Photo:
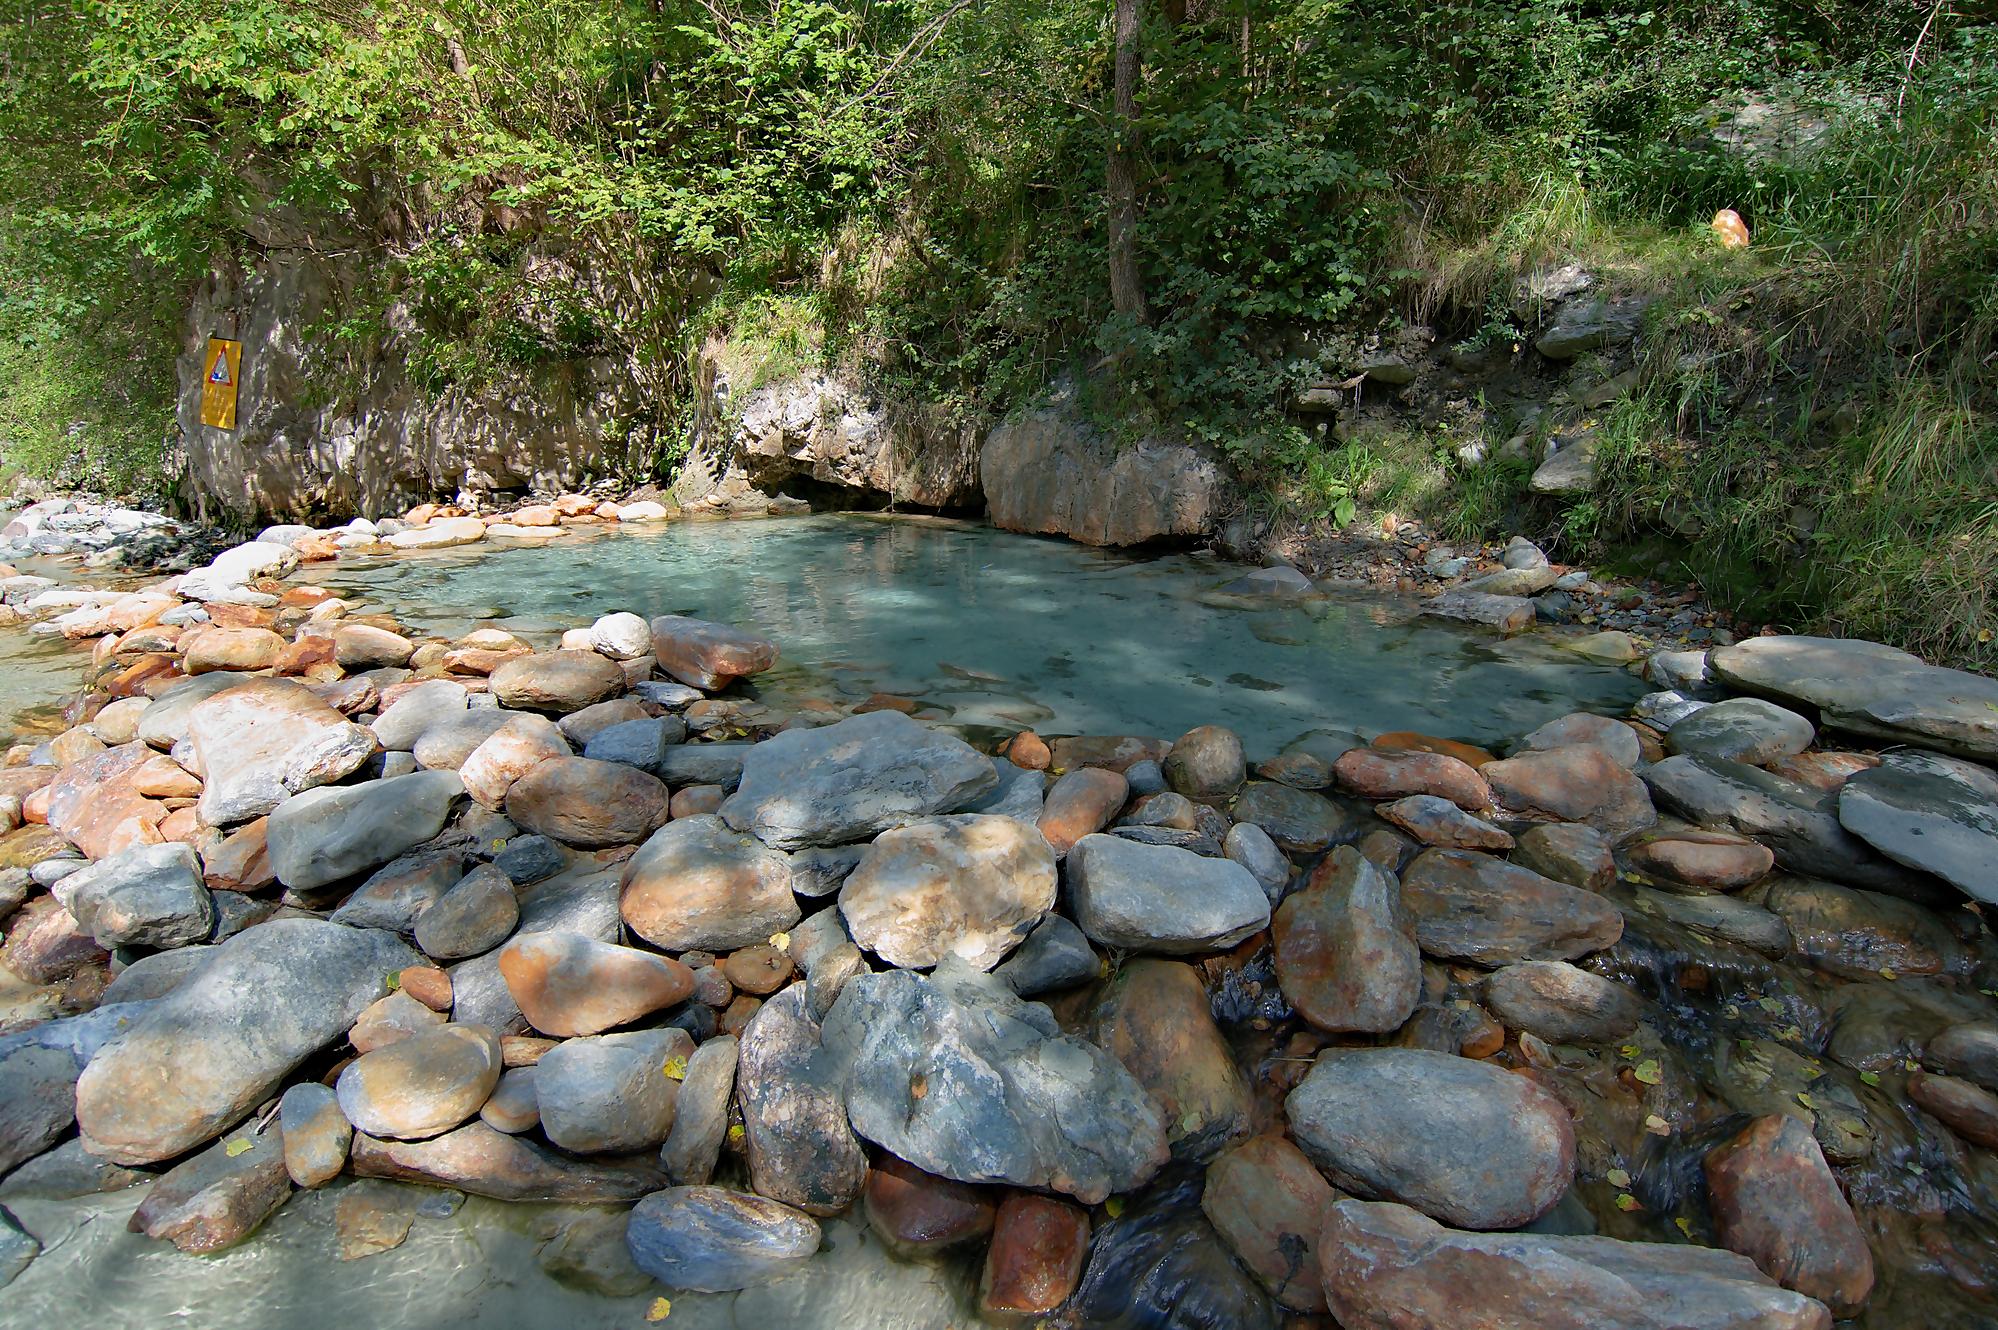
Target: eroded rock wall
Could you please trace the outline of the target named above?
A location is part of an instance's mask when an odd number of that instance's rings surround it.
[[[327,330],[365,278],[364,259],[330,258],[306,248],[272,249],[243,269],[212,274],[197,292],[185,325],[179,363],[178,423],[187,445],[189,495],[204,516],[247,519],[376,516],[459,491],[560,490],[624,470],[629,462],[623,424],[634,416],[640,394],[631,366],[613,356],[553,362],[493,388],[425,390],[407,371],[412,325],[406,307],[390,306],[385,334],[342,345]],[[211,334],[243,341],[237,429],[228,433],[199,423],[205,348]]]

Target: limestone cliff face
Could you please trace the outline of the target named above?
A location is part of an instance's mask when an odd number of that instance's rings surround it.
[[[494,389],[425,391],[406,373],[408,311],[392,305],[384,337],[368,339],[366,352],[346,349],[318,330],[364,274],[357,263],[293,247],[271,250],[245,271],[212,275],[197,293],[185,325],[179,365],[178,422],[186,442],[191,496],[207,515],[252,518],[375,516],[439,496],[509,490],[569,488],[622,470],[629,461],[619,422],[631,419],[639,395],[630,367],[610,357],[556,363]],[[201,425],[199,413],[206,341],[213,334],[243,341],[237,429],[229,433]]]

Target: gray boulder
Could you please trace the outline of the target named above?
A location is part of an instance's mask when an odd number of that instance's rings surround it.
[[[214,901],[204,884],[200,861],[193,849],[183,843],[172,842],[155,845],[136,845],[64,878],[54,890],[81,927],[88,929],[101,947],[134,946],[167,949],[208,939],[215,922]]]
[[[1248,870],[1231,860],[1205,857],[1171,846],[1142,844],[1116,836],[1092,834],[1078,841],[1068,856],[1067,881],[1077,925],[1094,941],[1106,946],[1172,954],[1224,949],[1262,930],[1270,921],[1270,906],[1262,887]]]
[[[1004,816],[973,814],[934,819],[883,832],[843,884],[838,901],[853,941],[899,968],[929,968],[950,954],[977,970],[989,970],[1011,951],[1055,904],[1056,866],[1052,849],[1032,824]]]
[[[1673,753],[1688,753],[1762,766],[1806,751],[1815,739],[1815,728],[1803,717],[1760,698],[1733,698],[1702,708],[1673,723],[1666,735],[1666,745]]]
[[[733,1036],[719,1035],[701,1044],[687,1061],[685,1075],[679,1090],[673,1123],[660,1155],[661,1165],[676,1185],[698,1185],[710,1181],[726,1137],[737,1069],[739,1043]]]
[[[790,730],[754,746],[745,759],[739,788],[721,807],[721,816],[733,828],[755,834],[766,843],[781,849],[852,842],[918,819],[957,810],[994,788],[999,778],[991,762],[959,738],[929,730],[902,713],[886,710],[855,716],[823,728]]]
[[[311,890],[379,866],[440,833],[463,786],[455,771],[425,771],[356,786],[318,788],[287,799],[270,817],[267,834],[270,860],[278,880],[293,890]]]
[[[1047,407],[1012,417],[990,431],[981,451],[979,471],[992,523],[1006,530],[1062,535],[1091,546],[1129,546],[1163,538],[1204,535],[1216,520],[1228,484],[1221,464],[1187,442],[1150,438],[1125,446],[1087,425],[1066,398]]]
[[[1476,1229],[1517,1228],[1529,1223],[1557,1204],[1575,1174],[1575,1139],[1570,1115],[1558,1099],[1527,1078],[1472,1059],[1418,1049],[1380,1048],[1331,1051],[1322,1056],[1284,1104],[1295,1140],[1334,1183],[1346,1190],[1400,1201],[1446,1223]]]
[[[799,1270],[817,1253],[821,1239],[820,1227],[810,1216],[774,1200],[711,1186],[685,1186],[666,1189],[645,1197],[631,1212],[626,1238],[633,1261],[650,1276],[671,1288],[702,1292],[725,1292],[751,1287]]]
[[[1858,772],[1844,783],[1837,796],[1838,819],[1843,827],[1894,861],[1937,875],[1970,896],[1988,904],[1998,904],[1998,777],[1986,767],[1917,750],[1888,753],[1877,767]]]
[[[751,1182],[758,1193],[820,1216],[841,1213],[859,1196],[867,1174],[867,1158],[850,1125],[843,1090],[844,1069],[839,1057],[822,1048],[820,1026],[810,1013],[807,987],[793,984],[765,1002],[742,1032],[737,1072],[737,1096],[741,1107]]]
[[[79,1070],[76,1059],[64,1050],[27,1044],[0,1057],[0,1177],[51,1147],[60,1139],[75,1119],[75,1085]]]
[[[384,993],[388,976],[418,961],[417,954],[391,935],[307,918],[274,919],[222,943],[210,965],[169,995],[150,1004],[131,1026],[110,1038],[90,1061],[77,1085],[77,1121],[94,1151],[124,1164],[141,1164],[171,1158],[216,1135],[267,1098],[302,1061],[344,1035],[364,1009]]]
[[[1643,1012],[1642,1002],[1629,988],[1561,961],[1531,961],[1505,966],[1485,980],[1484,1002],[1510,1030],[1526,1031],[1554,1044],[1603,1044],[1632,1034]]]
[[[853,1127],[859,1134],[928,1172],[963,1182],[997,1182],[1064,1192],[1090,1205],[1143,1184],[1166,1162],[1169,1151],[1160,1111],[1130,1073],[1104,1050],[1062,1033],[1046,1007],[1024,1002],[1000,981],[945,965],[929,978],[903,970],[849,979],[823,1025],[822,1041],[846,1070],[846,1098]]]
[[[654,1149],[666,1140],[673,1124],[680,1082],[662,1070],[676,1060],[682,1068],[695,1051],[693,1041],[683,1029],[667,1028],[566,1039],[546,1053],[535,1066],[535,1091],[542,1129],[549,1141],[564,1150],[586,1154]]]

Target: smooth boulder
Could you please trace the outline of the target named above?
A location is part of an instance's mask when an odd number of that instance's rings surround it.
[[[899,968],[929,968],[950,954],[978,971],[990,970],[1014,949],[1055,904],[1056,868],[1053,850],[1032,825],[1004,816],[974,814],[945,817],[881,833],[840,888],[839,906],[854,942]]]
[[[1268,898],[1250,871],[1231,860],[1205,857],[1174,846],[1144,844],[1109,835],[1092,834],[1077,842],[1068,855],[1066,877],[1076,923],[1094,941],[1106,946],[1171,954],[1211,951],[1231,946],[1267,927],[1270,917]]]
[[[626,1234],[630,1253],[638,1267],[669,1288],[701,1292],[726,1292],[752,1287],[798,1270],[817,1253],[821,1239],[820,1227],[809,1215],[771,1199],[711,1186],[670,1187],[647,1196],[633,1209]]]

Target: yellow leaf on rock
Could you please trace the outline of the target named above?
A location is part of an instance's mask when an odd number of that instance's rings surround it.
[[[1118,1196],[1111,1196],[1105,1202],[1106,1213],[1112,1218],[1117,1218],[1124,1212],[1124,1200]]]
[[[646,1314],[646,1321],[654,1323],[663,1321],[670,1315],[672,1306],[671,1301],[664,1296],[655,1298]]]
[[[1621,1193],[1616,1198],[1615,1204],[1619,1210],[1627,1212],[1634,1211],[1641,1208],[1640,1202],[1633,1196],[1627,1193]]]
[[[733,1147],[740,1148],[744,1142],[746,1133],[743,1126],[739,1123],[730,1125],[726,1134],[728,1144]]]
[[[239,1137],[229,1142],[225,1147],[225,1156],[232,1158],[238,1157],[248,1152],[254,1148],[253,1142],[246,1138]]]
[[[1627,1189],[1631,1184],[1630,1174],[1622,1168],[1614,1168],[1609,1170],[1605,1176],[1610,1185],[1619,1189]]]
[[[1634,1078],[1645,1085],[1656,1085],[1661,1083],[1663,1078],[1659,1063],[1654,1059],[1646,1059],[1633,1069]]]
[[[1677,1228],[1686,1236],[1690,1238],[1692,1235],[1692,1226],[1690,1220],[1684,1217],[1679,1217],[1674,1221]]]
[[[789,933],[780,931],[771,935],[769,939],[769,944],[781,952],[788,952],[791,939]]]
[[[1663,1118],[1655,1114],[1647,1115],[1643,1128],[1649,1133],[1661,1136],[1671,1136],[1671,1127]]]
[[[662,1072],[667,1078],[677,1081],[683,1081],[685,1077],[687,1068],[685,1056],[675,1055],[667,1058],[662,1067]]]

